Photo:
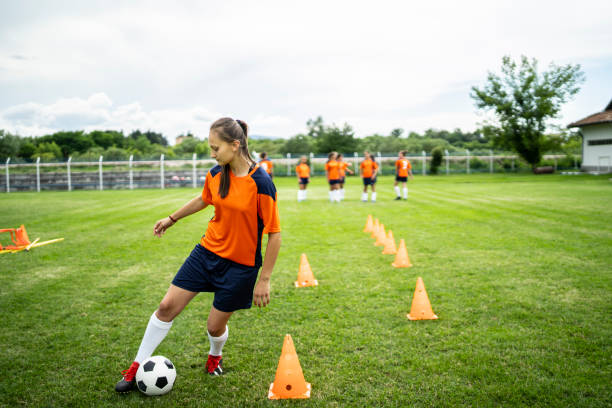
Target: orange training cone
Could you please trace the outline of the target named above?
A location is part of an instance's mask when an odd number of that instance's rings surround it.
[[[302,254],[300,264],[298,275],[298,280],[294,283],[296,287],[318,286],[318,281],[314,278],[313,273],[311,269],[305,254]]]
[[[404,239],[401,239],[400,242],[399,248],[398,248],[395,260],[392,264],[392,266],[397,268],[404,267],[411,267],[413,266],[410,262],[407,252]]]
[[[268,399],[305,399],[310,397],[311,385],[305,381],[302,370],[291,336],[288,333],[285,337],[274,382],[270,384]]]
[[[386,240],[382,254],[396,254],[397,250],[395,242],[392,231],[390,230],[389,229],[387,240]]]
[[[372,238],[376,238],[377,236],[378,230],[380,226],[379,220],[377,219],[375,219],[374,222],[371,235]]]
[[[406,316],[411,320],[431,320],[438,319],[438,316],[434,314],[427,293],[425,289],[424,283],[421,277],[418,277],[414,294],[410,313]]]
[[[373,220],[371,215],[368,215],[367,221],[363,231],[364,232],[368,233],[369,232],[371,233],[373,229]]]
[[[376,235],[376,240],[374,244],[376,246],[384,246],[385,242],[386,242],[387,238],[384,226],[385,225],[381,224],[380,225],[377,236]]]

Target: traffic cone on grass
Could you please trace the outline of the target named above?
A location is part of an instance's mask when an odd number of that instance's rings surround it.
[[[438,316],[434,314],[427,293],[425,289],[424,283],[421,277],[418,277],[414,294],[411,308],[410,313],[406,316],[411,320],[433,320],[438,319]]]
[[[311,385],[305,381],[302,370],[291,336],[288,333],[285,337],[274,382],[270,384],[268,399],[305,399],[310,397]]]
[[[368,215],[368,217],[363,232],[370,233],[372,232],[373,228],[373,220],[371,215]]]
[[[296,287],[300,287],[317,286],[318,282],[314,277],[306,256],[306,255],[302,253],[298,275],[298,280],[294,283]]]
[[[383,224],[380,224],[380,225],[377,236],[376,235],[376,240],[374,244],[376,246],[384,246],[387,239],[385,229]]]
[[[404,267],[411,267],[413,266],[410,262],[407,252],[404,239],[401,239],[400,242],[399,248],[398,248],[395,260],[392,264],[392,266],[397,268]]]
[[[382,254],[396,254],[397,250],[395,242],[392,231],[390,229],[388,232],[387,240],[386,240]]]
[[[377,237],[378,230],[380,226],[379,220],[377,219],[375,219],[374,222],[371,235],[372,238],[376,239]]]

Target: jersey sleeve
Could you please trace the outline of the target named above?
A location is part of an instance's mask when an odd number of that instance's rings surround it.
[[[209,172],[205,178],[205,181],[204,186],[202,192],[202,198],[203,202],[209,205],[213,205],[212,198],[212,193],[210,189],[210,182],[213,176],[211,175],[210,170]]]
[[[378,165],[376,162],[377,161],[372,161],[372,165],[373,169],[378,169],[379,166]]]
[[[412,168],[411,162],[407,160],[407,169],[409,170],[413,169]]]
[[[277,193],[274,189],[274,197],[266,193],[262,194],[258,194],[258,216],[262,219],[264,227],[263,234],[281,232],[279,214],[277,203]]]

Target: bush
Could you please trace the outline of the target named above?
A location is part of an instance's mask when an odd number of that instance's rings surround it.
[[[442,148],[439,146],[436,147],[431,150],[432,158],[430,164],[430,172],[433,174],[437,174],[440,166],[442,162],[443,155]]]

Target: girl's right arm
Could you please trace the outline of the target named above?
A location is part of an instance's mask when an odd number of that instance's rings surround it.
[[[154,227],[154,235],[160,237],[164,234],[166,230],[172,226],[180,219],[188,216],[204,209],[207,205],[202,199],[202,195],[198,195],[188,202],[182,207],[167,217],[157,221]]]

